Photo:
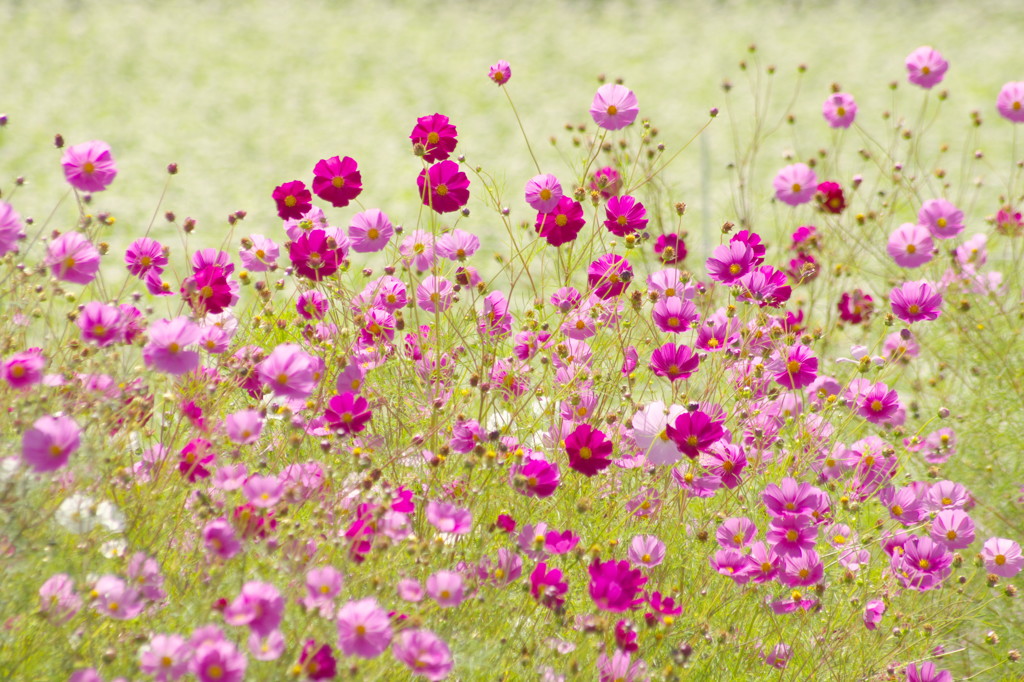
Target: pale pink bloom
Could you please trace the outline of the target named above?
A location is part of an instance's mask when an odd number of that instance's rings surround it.
[[[374,598],[370,597],[357,601],[349,601],[339,611],[337,617],[337,625],[339,636],[339,646],[344,654],[349,656],[353,655],[369,659],[374,658],[382,653],[391,642],[392,632],[389,615],[382,609]]]
[[[285,343],[277,346],[270,355],[257,366],[257,372],[263,384],[269,387],[278,396],[303,400],[309,396],[316,384],[316,376],[317,364],[312,357],[295,344]]]
[[[188,348],[198,341],[202,330],[187,318],[182,316],[169,320],[163,319],[151,323],[148,330],[149,341],[143,349],[143,357],[146,365],[170,374],[180,375],[195,370],[199,363],[199,353]]]
[[[1020,123],[1024,122],[1024,81],[1018,81],[1016,82],[1008,82],[1002,88],[997,98],[997,109],[1002,116],[1008,120],[1015,123]]]
[[[348,233],[352,250],[359,253],[366,253],[380,251],[387,245],[394,233],[394,228],[387,215],[378,209],[369,209],[353,216],[348,229]]]
[[[111,155],[111,148],[103,141],[91,141],[70,146],[65,150],[61,160],[66,179],[75,189],[86,192],[97,192],[103,190],[112,183],[117,173],[117,167]]]
[[[816,192],[818,183],[816,174],[810,167],[803,163],[797,163],[785,167],[780,170],[772,182],[776,192],[776,198],[785,203],[795,206],[809,202]]]
[[[639,535],[633,538],[627,551],[627,557],[632,564],[651,568],[662,563],[665,557],[666,551],[665,544],[655,535]]]
[[[234,528],[223,516],[208,523],[203,530],[204,546],[213,554],[224,559],[229,559],[238,553],[241,549],[241,544],[235,535]]]
[[[965,229],[963,212],[952,203],[944,199],[930,199],[923,203],[918,214],[918,221],[930,231],[935,238],[942,239],[947,239],[957,236]]]
[[[283,598],[275,586],[269,583],[251,581],[244,584],[240,593],[224,610],[224,620],[229,624],[237,626],[246,625],[254,632],[265,637],[278,628],[282,620],[285,603]]]
[[[402,631],[397,637],[393,647],[393,653],[396,659],[406,664],[414,676],[422,676],[433,682],[445,679],[448,675],[453,665],[453,660],[449,649],[446,643],[431,631],[415,629]]]
[[[10,252],[19,252],[18,242],[26,237],[20,216],[13,208],[10,204],[0,201],[0,257]]]
[[[100,265],[100,253],[87,238],[78,232],[66,232],[57,237],[48,245],[46,263],[51,269],[53,276],[59,280],[82,284],[89,284],[95,277]]]
[[[1024,556],[1022,556],[1021,549],[1018,543],[1008,539],[994,537],[989,539],[984,543],[981,554],[989,573],[1004,577],[1011,578],[1017,575],[1024,566]]]
[[[249,649],[254,659],[264,661],[276,660],[282,655],[285,649],[285,643],[283,635],[280,630],[274,630],[264,635],[254,631],[250,633],[248,640]]]
[[[145,605],[139,592],[129,585],[119,577],[111,575],[103,575],[95,584],[93,592],[97,595],[92,605],[95,610],[106,615],[111,618],[122,620],[132,619],[139,615]]]
[[[619,130],[633,123],[637,117],[639,109],[636,96],[630,89],[618,84],[605,84],[599,87],[591,105],[590,112],[593,119],[598,126],[607,130]]]
[[[429,576],[426,583],[427,594],[442,608],[452,607],[460,604],[464,597],[464,589],[462,576],[456,572],[445,570],[440,570]]]
[[[527,182],[525,189],[525,200],[535,210],[541,213],[550,213],[557,207],[563,194],[562,188],[557,178],[550,174],[542,174],[534,177]]]
[[[282,497],[284,493],[284,484],[275,476],[265,476],[255,475],[248,478],[241,488],[247,499],[253,506],[261,508],[269,508],[274,506]]]
[[[264,422],[260,412],[250,409],[246,409],[228,415],[225,419],[225,431],[232,442],[238,444],[252,444],[258,442]]]
[[[265,272],[273,269],[280,254],[279,246],[274,241],[260,234],[253,234],[248,238],[253,246],[240,250],[239,257],[244,268],[251,272]]]
[[[852,95],[845,93],[832,93],[825,101],[822,109],[824,117],[831,127],[836,128],[848,128],[854,121],[857,111],[857,105]]]
[[[158,682],[165,682],[180,679],[187,671],[193,653],[182,636],[175,634],[158,634],[153,636],[149,643],[140,650],[140,668],[142,672],[153,677]]]
[[[80,444],[81,429],[73,419],[61,415],[59,416],[45,416],[36,420],[31,428],[22,435],[22,455],[26,464],[39,473],[55,470],[65,465],[70,455],[76,451]]]
[[[462,509],[446,503],[429,501],[426,510],[427,520],[440,532],[456,534],[465,534],[470,531],[472,523],[472,515],[468,509]]]
[[[683,456],[675,443],[667,434],[667,426],[672,423],[682,414],[686,411],[684,407],[677,405],[673,405],[667,408],[661,401],[654,401],[645,406],[634,415],[631,422],[634,430],[634,439],[639,447],[646,455],[648,462],[655,465],[663,465],[675,463]]]
[[[60,573],[52,576],[42,584],[38,592],[40,597],[39,612],[53,623],[62,623],[66,622],[76,615],[81,607],[83,600],[74,592],[74,581],[66,574]]]
[[[908,81],[925,89],[930,89],[942,81],[948,67],[948,63],[939,52],[928,46],[922,46],[913,51],[906,59],[905,63],[908,73]]]
[[[930,231],[923,225],[912,223],[904,223],[890,235],[887,248],[889,254],[899,266],[907,268],[916,268],[931,261],[933,257],[934,247]]]

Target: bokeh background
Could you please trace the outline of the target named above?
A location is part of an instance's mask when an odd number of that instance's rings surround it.
[[[112,146],[121,171],[115,183],[95,204],[118,219],[105,237],[114,246],[126,244],[146,230],[165,188],[167,163],[179,163],[180,173],[169,185],[159,209],[199,220],[192,245],[217,246],[228,237],[227,214],[243,208],[249,216],[233,238],[278,226],[270,191],[284,180],[309,180],[317,159],[346,154],[359,162],[364,180],[363,207],[380,207],[397,223],[414,222],[418,207],[414,181],[421,162],[411,155],[408,137],[417,117],[440,111],[460,129],[459,152],[494,176],[519,221],[534,217],[521,200],[522,185],[535,172],[506,98],[486,77],[488,65],[505,58],[514,68],[510,91],[543,169],[569,180],[580,164],[565,123],[590,123],[587,111],[600,74],[624,80],[638,94],[642,117],[651,119],[671,155],[705,123],[711,106],[724,112],[666,173],[666,202],[685,201],[696,252],[718,240],[713,231],[723,220],[736,220],[726,165],[735,158],[734,143],[754,121],[749,81],[767,79],[767,65],[774,65],[773,100],[761,109],[765,122],[781,118],[792,100],[797,123],[780,126],[759,152],[755,175],[766,183],[789,151],[804,157],[833,138],[818,112],[833,82],[858,97],[861,121],[876,123],[893,104],[892,81],[908,99],[903,57],[925,43],[942,51],[952,66],[941,88],[950,92],[941,123],[951,144],[967,136],[972,109],[995,122],[994,99],[1004,81],[1024,79],[1020,39],[1024,31],[1024,7],[1014,0],[970,2],[629,2],[537,1],[361,2],[228,0],[132,1],[5,0],[0,8],[1,108],[9,123],[0,133],[0,189],[9,195],[15,175],[28,179],[13,201],[24,216],[46,217],[66,191],[52,137],[59,131],[69,144],[100,138]],[[74,201],[65,201],[49,225],[59,230],[74,226]],[[151,236],[173,244],[173,228],[160,218]],[[343,224],[358,207],[329,212],[332,222]],[[481,212],[466,228],[488,233],[487,217]],[[991,135],[997,157],[1007,131]],[[796,93],[797,67],[808,66]],[[721,86],[726,79],[736,86],[727,98]]]

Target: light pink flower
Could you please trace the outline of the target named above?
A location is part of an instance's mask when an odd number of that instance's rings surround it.
[[[374,598],[369,597],[358,601],[350,601],[339,610],[337,617],[337,624],[339,636],[339,646],[345,655],[353,655],[369,659],[374,658],[382,653],[391,642],[392,632],[389,615],[378,604]]]
[[[605,84],[600,86],[593,100],[590,111],[592,117],[599,127],[608,130],[619,130],[633,123],[637,117],[639,109],[636,96],[632,91],[622,85],[614,84]]]
[[[101,141],[91,141],[67,147],[63,155],[61,161],[67,181],[76,189],[87,192],[97,192],[106,189],[113,181],[117,173],[117,167],[112,157],[110,146]]]
[[[925,89],[930,89],[942,81],[945,74],[948,69],[948,63],[939,52],[928,46],[922,46],[913,51],[906,59],[905,63],[908,73],[908,81]]]

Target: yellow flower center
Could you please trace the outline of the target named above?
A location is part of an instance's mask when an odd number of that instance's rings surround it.
[[[787,531],[785,536],[787,541],[791,542],[795,542],[799,536],[798,532],[794,528]]]
[[[882,401],[876,399],[871,402],[870,407],[874,412],[879,412],[884,408]]]
[[[614,105],[609,105],[607,108],[607,114],[611,116],[613,116],[617,114],[618,110],[616,106]]]
[[[908,308],[908,312],[912,314],[916,314],[920,313],[921,309],[919,305],[915,304],[911,304]]]
[[[13,378],[18,379],[22,378],[27,373],[25,368],[22,364],[18,363],[13,365],[10,369],[10,373]]]
[[[893,515],[898,516],[902,515],[904,511],[901,505],[893,505],[893,507],[891,507],[891,511]]]
[[[344,177],[340,176],[336,176],[332,179],[331,184],[336,188],[340,188],[344,187],[345,183]]]
[[[440,138],[439,135],[436,131],[433,131],[428,134],[427,138],[427,142],[432,145],[438,144]]]
[[[93,162],[88,161],[83,164],[82,168],[82,172],[87,175],[90,175],[95,172],[95,166]]]
[[[628,223],[626,216],[625,215],[621,215],[616,218],[617,225],[624,226]]]
[[[711,348],[717,348],[719,345],[718,339],[712,338],[707,341],[707,346]]]
[[[669,317],[666,323],[669,327],[676,327],[680,325],[680,320],[676,317]]]
[[[789,374],[796,374],[800,371],[801,365],[800,361],[792,360],[787,364],[787,370]]]
[[[911,255],[916,253],[917,247],[916,249],[916,245],[912,244],[908,244],[906,247],[906,253]]]
[[[918,563],[919,567],[923,570],[929,569],[931,565],[929,559],[921,558]]]
[[[564,214],[558,214],[555,220],[555,224],[560,227],[564,227],[567,224],[568,220],[567,216]]]
[[[696,435],[691,435],[686,438],[686,443],[691,447],[696,447],[698,443],[698,439]]]
[[[1001,566],[1006,563],[1006,558],[1004,554],[999,554],[994,557],[994,564]]]
[[[947,530],[946,536],[948,540],[953,541],[957,539],[958,535],[956,531],[952,529],[948,531]]]
[[[548,201],[552,196],[552,191],[548,188],[543,188],[539,193],[539,198],[544,201]]]
[[[179,352],[181,346],[176,342],[171,342],[166,349],[173,354]]]
[[[297,199],[294,195],[289,195],[285,198],[284,203],[286,207],[294,207],[297,203]]]
[[[846,111],[844,107],[841,106],[836,108],[836,113],[838,117],[844,117],[846,113]]]
[[[800,183],[794,183],[791,187],[792,192],[797,193],[799,193],[802,189],[802,187]]]
[[[588,447],[585,446],[579,449],[579,456],[581,459],[588,460],[592,457],[592,450]]]
[[[941,228],[943,228],[947,226],[947,219],[943,217],[941,217],[936,221],[936,225]]]
[[[732,538],[734,543],[737,544],[742,544],[742,543],[744,539],[743,535],[740,533],[736,533]]]
[[[445,197],[449,191],[445,183],[441,183],[436,186],[435,190],[438,196]]]

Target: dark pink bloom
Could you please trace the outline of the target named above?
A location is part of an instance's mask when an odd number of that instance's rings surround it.
[[[846,206],[845,199],[842,188],[838,183],[831,181],[827,181],[818,184],[817,191],[815,196],[822,210],[828,213],[837,214],[841,213]]]
[[[237,285],[227,279],[228,271],[220,266],[211,265],[201,268],[191,277],[186,278],[183,282],[181,289],[181,293],[197,315],[214,314],[220,313],[238,301]]]
[[[595,560],[588,568],[591,579],[589,585],[589,593],[595,604],[601,610],[613,612],[622,612],[634,609],[645,601],[642,595],[642,587],[649,579],[638,569],[633,569],[627,560],[617,562],[613,560],[602,562]]]
[[[671,333],[681,333],[689,330],[692,324],[698,322],[700,317],[695,305],[690,301],[677,296],[659,298],[652,310],[652,318],[658,328],[663,331]]]
[[[813,524],[812,518],[806,514],[787,514],[775,517],[771,520],[769,529],[766,533],[766,540],[777,553],[782,556],[798,556],[806,551],[813,550],[817,536],[817,529]]]
[[[939,670],[931,660],[920,664],[912,663],[908,665],[905,671],[907,682],[953,682],[952,674],[946,670]]]
[[[393,645],[392,651],[396,659],[406,664],[413,676],[421,676],[433,682],[445,679],[453,667],[453,661],[450,650],[445,642],[430,630],[413,629],[400,632]]]
[[[489,68],[488,78],[498,85],[501,86],[507,84],[511,77],[511,69],[509,63],[504,60],[500,60]]]
[[[562,571],[556,568],[548,569],[546,562],[537,564],[530,576],[531,594],[536,600],[549,609],[560,607],[565,602],[565,595],[568,590],[568,583],[564,581]]]
[[[735,241],[716,247],[711,257],[706,260],[706,267],[710,278],[720,283],[730,285],[735,283],[744,275],[751,271],[756,265],[757,256],[754,250],[746,243],[742,241]]]
[[[996,102],[997,109],[1001,116],[1014,123],[1020,123],[1024,122],[1024,81],[1019,81],[1015,82],[1007,82],[1001,89]]]
[[[130,273],[138,277],[143,277],[149,270],[153,269],[160,273],[168,263],[164,247],[158,242],[147,237],[135,240],[127,249],[125,255],[125,263]]]
[[[803,163],[797,163],[785,167],[780,170],[773,181],[773,185],[776,191],[776,198],[785,203],[794,206],[809,202],[816,193],[818,184],[816,174],[810,167]]]
[[[686,345],[679,345],[669,342],[654,350],[651,357],[650,366],[655,375],[667,378],[673,382],[679,379],[688,379],[699,368],[699,359]]]
[[[469,197],[469,181],[466,174],[462,172],[456,162],[448,160],[443,160],[420,172],[417,180],[420,196],[424,205],[441,214],[457,211],[468,203]]]
[[[454,150],[457,144],[457,128],[451,124],[447,116],[436,113],[435,114],[418,118],[417,123],[409,137],[414,146],[419,145],[423,148],[423,160],[430,163],[447,159]]]
[[[904,587],[924,591],[938,587],[950,573],[953,554],[943,546],[926,537],[910,536],[902,544],[902,552],[893,551],[889,567]]]
[[[224,559],[229,559],[241,551],[241,544],[235,534],[233,526],[223,516],[208,523],[203,530],[203,538],[205,547],[213,554]]]
[[[188,348],[198,341],[203,330],[183,316],[169,320],[163,319],[151,323],[147,332],[149,340],[143,350],[143,357],[146,365],[170,374],[180,375],[195,370],[199,363],[199,353]]]
[[[775,353],[767,366],[767,371],[773,372],[775,382],[788,389],[800,389],[809,385],[817,378],[818,361],[807,346],[797,344],[790,347],[783,352]]]
[[[296,274],[315,281],[319,281],[335,273],[347,255],[347,248],[345,244],[330,236],[322,229],[314,229],[300,235],[297,239],[289,244],[289,256],[295,269]]]
[[[302,218],[312,207],[312,195],[303,182],[296,180],[277,186],[271,194],[277,205],[277,212],[280,218],[284,220]]]
[[[80,444],[81,430],[75,421],[65,416],[45,416],[36,420],[31,428],[22,435],[22,456],[26,463],[37,472],[53,471],[65,465],[70,455],[76,451]]]
[[[742,481],[740,475],[748,463],[747,457],[743,447],[737,444],[726,443],[720,441],[701,456],[701,463],[707,471],[720,479],[723,486],[730,489],[737,487]]]
[[[0,201],[0,257],[11,252],[19,252],[18,242],[26,237],[20,215],[14,209],[10,204]]]
[[[900,404],[897,391],[890,389],[883,383],[877,383],[872,385],[870,389],[861,393],[857,397],[857,413],[872,423],[881,423],[892,419],[900,408]]]
[[[858,324],[869,319],[871,317],[874,307],[873,298],[869,295],[863,293],[859,288],[851,292],[844,292],[837,306],[841,320],[853,324]]]
[[[674,422],[668,424],[666,428],[667,435],[671,438],[681,452],[689,457],[696,458],[701,451],[708,451],[710,447],[724,436],[724,432],[721,421],[713,419],[706,413],[700,410],[696,410],[692,412],[685,412],[677,417]]]
[[[893,288],[890,293],[890,300],[893,312],[900,319],[911,324],[920,320],[930,321],[936,319],[941,313],[942,297],[927,281],[920,280],[905,283],[898,287]]]
[[[63,154],[61,162],[67,181],[76,189],[86,192],[97,192],[106,189],[113,181],[117,173],[117,167],[112,157],[109,145],[101,141],[91,141],[67,147]]]
[[[753,266],[758,266],[763,263],[767,248],[758,233],[747,230],[741,230],[731,237],[730,243],[741,243],[750,248],[753,253]]]
[[[791,478],[784,478],[779,486],[773,483],[767,485],[762,495],[762,499],[770,516],[777,517],[788,515],[809,514],[816,508],[817,502],[818,489],[806,482],[798,482]]]
[[[621,237],[644,230],[648,222],[646,208],[631,195],[610,197],[605,207],[606,215],[605,226],[611,233]]]
[[[857,111],[857,105],[852,95],[845,93],[832,93],[825,101],[822,108],[823,115],[831,127],[836,128],[848,128],[854,121]]]
[[[243,682],[248,662],[245,655],[238,651],[234,644],[222,636],[218,638],[201,642],[194,646],[191,642],[188,648],[194,648],[194,653],[189,666],[190,670],[200,682]],[[193,640],[197,637],[194,633]]]
[[[600,430],[596,430],[587,424],[579,424],[565,439],[565,446],[571,468],[589,477],[596,474],[610,465],[613,445]]]
[[[40,348],[32,348],[14,354],[3,363],[2,372],[3,377],[11,387],[22,390],[28,389],[29,387],[42,381],[43,377],[42,371],[46,364],[46,360]]]
[[[526,457],[522,463],[511,467],[510,472],[515,490],[529,497],[545,498],[553,494],[560,483],[560,470],[557,463],[552,463],[540,457]]]
[[[336,675],[336,662],[330,646],[325,644],[317,649],[315,640],[309,638],[304,645],[301,652],[298,665],[303,675],[312,680],[334,679]]]
[[[619,296],[628,288],[633,276],[633,271],[628,261],[622,256],[615,254],[606,254],[591,263],[588,269],[588,284],[594,295],[602,299],[607,299]]]
[[[335,433],[353,434],[363,431],[372,417],[372,412],[369,408],[368,401],[356,393],[347,391],[331,397],[325,415],[325,419]]]
[[[623,363],[620,369],[620,373],[627,375],[633,372],[637,366],[639,355],[635,346],[629,346],[625,349],[624,354]]]
[[[329,159],[320,160],[313,169],[314,177],[312,184],[312,190],[320,198],[330,203],[335,207],[344,207],[362,192],[361,176],[356,161],[347,156],[343,158],[336,156]]]
[[[929,46],[922,46],[913,51],[906,59],[905,63],[908,73],[908,81],[925,89],[930,89],[942,81],[945,74],[948,69],[948,63],[939,52]]]
[[[562,196],[554,209],[548,213],[538,213],[535,224],[535,231],[552,246],[558,246],[575,240],[585,223],[582,206],[578,202],[567,196]]]
[[[180,452],[181,457],[178,467],[181,474],[194,483],[197,479],[209,477],[211,473],[207,466],[212,466],[215,459],[215,454],[212,450],[212,443],[204,438],[194,438]]]
[[[316,290],[310,290],[300,293],[296,302],[296,310],[304,319],[323,319],[329,308],[329,301],[323,294]]]
[[[682,237],[675,233],[668,233],[670,234],[659,235],[655,243],[654,252],[658,255],[661,262],[667,265],[678,263],[685,259],[687,252],[686,246]]]
[[[558,555],[565,554],[573,550],[577,546],[581,538],[570,530],[566,530],[562,532],[549,531],[545,537],[544,550],[551,554]]]
[[[123,336],[121,321],[121,314],[118,308],[95,301],[91,301],[83,307],[75,321],[81,332],[83,339],[94,343],[101,348],[122,340]]]
[[[98,251],[86,237],[77,232],[66,232],[59,236],[50,243],[47,249],[47,257],[45,262],[49,266],[54,277],[60,280],[81,284],[89,284],[95,277],[100,265],[100,255]]]
[[[735,283],[740,289],[740,293],[736,296],[738,301],[757,302],[761,308],[768,306],[778,308],[791,297],[791,287],[787,285],[786,275],[769,264],[757,268],[740,277]]]
[[[633,123],[637,117],[639,109],[636,96],[630,89],[618,84],[604,84],[598,88],[590,108],[590,112],[593,119],[598,126],[606,130],[619,130]]]

